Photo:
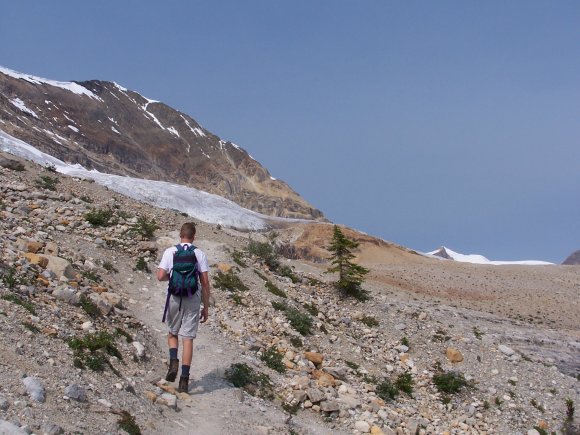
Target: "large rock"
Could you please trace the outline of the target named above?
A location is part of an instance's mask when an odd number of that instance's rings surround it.
[[[97,307],[101,312],[105,316],[109,314],[112,310],[114,306],[105,299],[101,297],[101,294],[95,293],[90,293],[89,298]]]
[[[42,256],[29,252],[28,252],[24,254],[24,256],[31,264],[38,265],[43,268],[46,268],[49,262],[48,259]]]
[[[319,402],[325,398],[325,396],[323,392],[316,388],[309,388],[305,391],[309,399],[312,403],[315,403]]]
[[[329,374],[319,370],[314,370],[312,374],[313,378],[317,380],[317,384],[322,387],[331,387],[335,385],[335,380],[333,376]]]
[[[122,301],[122,297],[118,294],[111,292],[102,292],[101,294],[100,292],[100,297],[104,299],[110,304],[115,307],[120,308],[122,307],[121,303]]]
[[[72,304],[76,305],[80,303],[80,297],[74,288],[70,287],[66,285],[63,285],[58,287],[53,291],[52,295],[58,299],[66,302]]]
[[[156,403],[165,405],[166,406],[170,408],[175,409],[177,406],[177,397],[174,395],[170,393],[162,393],[158,398],[156,402]]]
[[[320,403],[320,410],[324,412],[332,412],[339,411],[340,408],[338,403],[334,401],[328,400],[326,400]]]
[[[369,433],[370,431],[370,425],[366,421],[360,420],[355,423],[355,429],[362,433]]]
[[[324,358],[322,354],[315,352],[305,352],[304,356],[305,356],[306,359],[310,361],[317,366],[318,366],[322,363]]]
[[[69,279],[77,279],[77,274],[70,263],[70,262],[60,257],[49,255],[43,254],[39,255],[47,260],[47,264],[46,268],[50,270],[59,278],[63,276]]]
[[[79,402],[83,402],[86,401],[86,391],[84,387],[80,386],[77,384],[71,384],[65,388],[65,395],[71,399]]]
[[[3,435],[28,435],[28,432],[27,432],[14,424],[8,421],[0,419],[0,434]]]

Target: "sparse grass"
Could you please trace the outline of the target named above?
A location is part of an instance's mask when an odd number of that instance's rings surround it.
[[[60,180],[56,177],[52,177],[48,175],[40,175],[35,181],[35,185],[38,187],[48,190],[52,191],[56,191],[56,188]]]
[[[139,216],[136,223],[132,225],[129,231],[132,234],[141,238],[141,240],[148,240],[152,239],[156,230],[160,228],[154,218],[149,219],[148,217],[144,216]]]
[[[414,382],[411,373],[403,373],[399,374],[394,383],[394,385],[398,390],[403,392],[407,394],[408,396],[412,396]]]
[[[94,209],[86,213],[84,217],[87,222],[96,227],[106,227],[114,225],[117,223],[117,219],[114,219],[114,214],[113,209],[107,208],[105,209]]]
[[[141,435],[140,429],[135,420],[135,417],[128,412],[124,410],[120,412],[120,417],[117,423],[120,429],[125,431],[130,435]]]
[[[40,330],[37,326],[32,323],[28,321],[25,321],[21,323],[25,328],[34,333],[36,333],[40,332]]]
[[[473,329],[474,336],[478,339],[481,340],[484,334],[477,326],[474,326]]]
[[[113,356],[121,360],[123,359],[121,354],[117,347],[113,336],[106,332],[101,332],[88,334],[81,338],[74,337],[68,341],[68,345],[73,350],[74,362],[75,367],[84,368],[88,368],[94,371],[103,371],[107,364],[117,373],[106,356],[108,355]]]
[[[236,305],[246,306],[246,304],[244,303],[242,298],[240,294],[238,293],[232,293],[231,295],[231,299],[233,300]]]
[[[462,374],[457,372],[450,371],[436,374],[433,377],[433,382],[437,388],[441,393],[454,394],[458,392],[463,388],[469,385]]]
[[[115,327],[115,332],[117,336],[121,336],[125,338],[127,343],[129,343],[133,342],[133,338],[128,332],[123,329],[119,327]]]
[[[349,361],[345,361],[345,364],[350,368],[354,370],[358,370],[360,366],[357,363]]]
[[[282,403],[282,409],[288,413],[295,416],[300,408],[300,404],[298,403],[292,404],[288,403],[284,403],[283,405]]]
[[[286,310],[288,307],[288,305],[284,302],[272,301],[271,304],[274,309],[280,311],[286,311]]]
[[[14,267],[10,267],[3,273],[0,279],[3,284],[7,287],[11,289],[15,288],[18,284],[19,285],[23,284],[22,279],[18,277],[16,269]]]
[[[86,203],[93,203],[92,197],[91,199],[89,196],[84,195],[79,197],[80,200]]]
[[[36,311],[33,304],[30,302],[25,300],[20,297],[15,295],[16,294],[6,294],[1,297],[4,300],[11,302],[20,306],[25,309],[30,313],[33,315],[36,315]]]
[[[270,281],[269,280],[265,282],[265,286],[269,292],[270,292],[275,295],[283,298],[287,298],[287,297],[286,293]]]
[[[225,273],[218,271],[214,279],[214,287],[220,289],[227,291],[233,292],[240,291],[248,291],[249,289],[234,272],[230,270],[229,272]]]
[[[290,278],[293,283],[297,283],[301,281],[301,279],[293,272],[292,268],[286,265],[282,265],[284,266],[279,266],[276,271],[281,276]]]
[[[314,317],[318,316],[319,312],[319,311],[315,304],[313,303],[307,304],[309,303],[304,303],[303,306],[306,310],[308,313]]]
[[[323,282],[315,278],[311,277],[307,277],[308,284],[311,286],[318,287],[323,285]]]
[[[567,398],[565,402],[567,410],[566,411],[566,419],[569,421],[573,421],[574,419],[575,408],[573,399]]]
[[[539,410],[539,411],[543,413],[545,412],[545,408],[540,404],[533,398],[530,400],[530,404],[535,408]]]
[[[432,337],[433,341],[444,342],[448,341],[452,338],[449,336],[448,336],[446,331],[441,329],[438,329],[434,334]]]
[[[101,312],[97,306],[97,305],[92,302],[87,296],[81,294],[80,299],[80,305],[87,315],[92,318],[96,318],[100,316]]]
[[[135,268],[135,270],[140,271],[147,273],[150,273],[150,270],[148,265],[147,262],[144,257],[140,256],[141,257],[138,257]]]
[[[303,344],[302,340],[298,337],[293,336],[290,338],[290,342],[294,347],[299,348],[300,348],[304,345]]]
[[[259,270],[254,269],[254,273],[260,278],[264,281],[268,281],[268,279],[265,275],[258,271]]]
[[[541,435],[549,435],[547,431],[544,429],[538,426],[534,426],[534,429]]]
[[[494,399],[494,402],[497,407],[500,407],[503,403],[503,401],[498,397],[500,396],[496,396]]]
[[[244,268],[248,266],[247,265],[243,259],[243,253],[239,251],[235,250],[234,250],[231,255],[232,256],[232,260],[239,266]]]
[[[102,278],[96,273],[92,271],[83,271],[81,274],[83,277],[87,279],[96,283],[100,283],[102,280]]]
[[[265,362],[268,367],[280,373],[286,373],[286,367],[283,362],[283,357],[281,353],[274,347],[270,347],[262,353],[260,359]]]
[[[483,403],[483,407],[485,410],[489,410],[490,409],[490,405],[488,401],[486,400],[485,399]]]
[[[119,273],[118,269],[116,269],[112,262],[108,261],[104,261],[102,264],[102,267],[109,272]]]
[[[225,378],[238,388],[242,388],[250,394],[268,398],[272,396],[272,385],[270,379],[266,374],[258,373],[253,369],[244,363],[234,363],[226,371]]]
[[[379,325],[379,323],[377,319],[375,317],[371,316],[366,316],[365,314],[359,321],[368,327],[375,327]]]
[[[400,341],[401,344],[410,348],[410,344],[408,339],[405,335]]]

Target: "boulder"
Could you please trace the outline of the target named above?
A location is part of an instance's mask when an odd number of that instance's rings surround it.
[[[113,305],[109,303],[106,299],[102,298],[100,294],[95,293],[91,293],[89,296],[90,300],[96,305],[103,315],[108,315],[111,311],[113,309]]]
[[[354,426],[357,431],[364,433],[369,433],[370,431],[370,425],[366,421],[360,420],[356,422]]]
[[[312,403],[315,403],[319,402],[325,398],[323,392],[316,388],[309,388],[305,391],[309,399]]]
[[[24,256],[31,264],[38,265],[43,268],[46,268],[49,262],[47,258],[41,256],[33,253],[28,252],[24,254]]]
[[[47,263],[45,267],[52,271],[57,277],[57,278],[61,278],[63,276],[69,279],[76,279],[76,275],[77,275],[70,262],[60,257],[50,255],[42,254],[41,257],[46,259]]]
[[[70,304],[76,305],[80,303],[80,297],[76,290],[66,285],[63,285],[56,288],[51,294],[58,299],[66,302]]]
[[[320,410],[324,412],[332,412],[339,411],[340,409],[339,405],[336,401],[326,400],[320,403]]]
[[[27,252],[36,254],[37,253],[45,246],[42,242],[32,241],[28,241],[25,248]]]
[[[11,422],[4,420],[0,419],[0,434],[7,435],[28,435],[28,431],[27,433],[24,429],[22,429]]]
[[[231,271],[233,267],[234,266],[224,263],[218,263],[217,266],[218,270],[222,272],[223,273],[227,273]]]
[[[77,384],[71,384],[65,388],[65,390],[64,394],[71,399],[79,402],[83,402],[86,401],[86,391],[84,387],[80,386]]]
[[[317,380],[317,384],[322,387],[331,387],[335,385],[335,380],[333,376],[320,370],[314,370],[312,373],[313,378]]]
[[[22,172],[20,171],[25,171],[25,169],[24,165],[20,162],[16,160],[1,156],[0,157],[0,165],[4,168],[12,170]]]
[[[38,402],[43,403],[45,400],[45,392],[44,387],[39,379],[35,377],[26,377],[22,379],[22,381],[26,388],[27,392],[32,399]]]

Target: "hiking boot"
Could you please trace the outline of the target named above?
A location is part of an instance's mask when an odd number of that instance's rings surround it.
[[[179,383],[177,391],[183,393],[188,393],[189,385],[189,377],[180,376]]]
[[[177,376],[179,367],[179,360],[177,359],[170,359],[169,368],[165,379],[169,382],[174,382]]]

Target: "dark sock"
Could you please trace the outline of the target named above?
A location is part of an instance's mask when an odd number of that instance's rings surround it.
[[[190,371],[190,365],[182,365],[181,377],[189,377]]]
[[[169,351],[170,359],[178,359],[178,349],[176,348],[170,348]]]

